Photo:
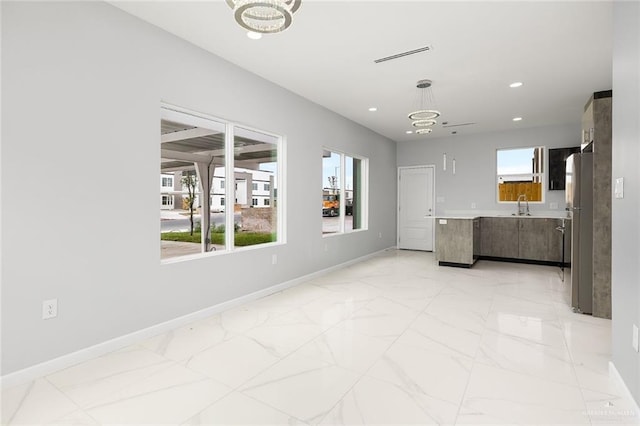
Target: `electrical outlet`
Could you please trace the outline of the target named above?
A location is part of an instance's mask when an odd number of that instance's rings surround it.
[[[57,303],[57,299],[53,299],[49,300],[43,301],[42,306],[42,319],[49,319],[54,318],[57,316],[58,308]]]
[[[476,209],[477,206],[475,202],[472,202],[471,205],[471,209]]]
[[[639,352],[639,330],[637,325],[633,324],[632,337],[632,345],[633,349],[637,352]]]
[[[272,257],[272,265],[276,265],[277,263],[277,254],[273,254]]]

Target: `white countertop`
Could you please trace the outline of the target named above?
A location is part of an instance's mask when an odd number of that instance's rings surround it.
[[[479,214],[477,215],[438,215],[433,218],[438,219],[455,219],[472,220],[478,218],[484,217],[501,218],[529,218],[536,219],[534,218],[545,219],[561,219],[570,220],[570,218],[558,216],[544,215],[521,215],[521,216],[502,214]]]

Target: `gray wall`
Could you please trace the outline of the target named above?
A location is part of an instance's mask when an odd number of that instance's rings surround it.
[[[497,203],[496,184],[496,149],[503,148],[542,146],[553,148],[579,146],[581,134],[580,117],[576,117],[576,124],[558,126],[517,129],[506,131],[469,135],[459,134],[454,137],[438,138],[425,138],[419,141],[398,143],[397,166],[407,166],[423,164],[436,164],[436,197],[444,197],[444,202],[436,202],[436,215],[512,213],[517,209],[513,204]],[[565,216],[565,194],[563,190],[547,191],[544,204],[530,204],[531,214],[547,214],[557,216]],[[447,155],[447,170],[443,171],[443,153]],[[456,158],[456,175],[452,173],[452,158]],[[558,204],[558,208],[552,211],[549,205],[553,202]],[[475,203],[477,208],[471,209],[471,203]],[[590,94],[586,93],[585,104]],[[547,157],[545,167],[549,168]]]
[[[640,174],[638,170],[640,162],[640,2],[618,2],[614,3],[613,97],[613,179],[624,177],[624,198],[612,200],[612,308],[613,362],[637,401],[640,402],[640,356],[631,348],[632,324],[640,325]]]
[[[396,150],[395,143],[102,2],[52,3],[2,2],[2,348],[2,374],[8,373],[359,257],[395,245],[395,204],[388,201],[396,199]],[[159,258],[159,209],[160,105],[162,101],[287,136],[288,244],[161,266]],[[370,158],[370,231],[323,239],[321,235],[321,154],[323,145]],[[41,321],[41,301],[58,297],[60,315],[54,320]],[[270,265],[273,253],[278,254],[278,265]]]

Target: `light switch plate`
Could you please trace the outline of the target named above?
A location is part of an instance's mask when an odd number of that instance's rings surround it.
[[[441,225],[445,225],[447,224],[447,220],[445,219],[439,219],[439,224]]]
[[[624,198],[624,178],[616,178],[615,182],[614,189],[615,198],[620,199]]]

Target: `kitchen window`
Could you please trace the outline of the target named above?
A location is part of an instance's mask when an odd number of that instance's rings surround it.
[[[519,201],[534,202],[544,202],[545,190],[543,183],[545,180],[544,166],[545,162],[544,156],[545,152],[545,147],[529,147],[525,148],[497,149],[497,202],[515,202]]]

